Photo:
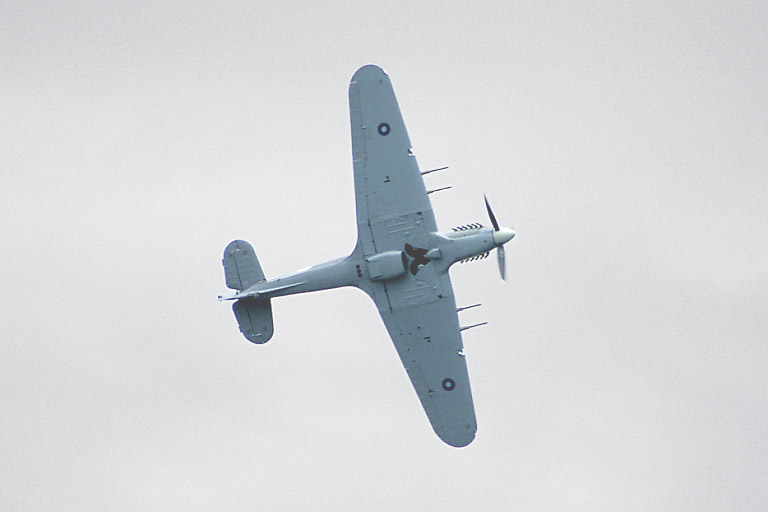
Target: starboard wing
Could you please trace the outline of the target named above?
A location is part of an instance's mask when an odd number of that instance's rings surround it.
[[[364,256],[388,250],[403,250],[402,241],[405,233],[409,233],[412,245],[423,245],[426,241],[426,234],[437,230],[431,206],[416,159],[411,150],[411,143],[389,78],[380,67],[368,65],[359,69],[352,78],[349,89],[350,113],[358,232],[359,240]]]

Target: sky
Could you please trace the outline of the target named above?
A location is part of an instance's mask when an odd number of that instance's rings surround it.
[[[0,283],[0,337],[0,508],[4,510],[289,510],[760,511],[768,509],[768,175],[768,8],[764,2],[293,2],[0,2]],[[226,290],[220,257],[227,243],[239,237],[252,243],[268,278],[350,253],[356,240],[347,86],[356,69],[370,62],[389,73],[421,168],[450,167],[424,177],[428,188],[453,187],[430,196],[440,229],[487,220],[482,196],[486,192],[498,219],[518,232],[507,246],[507,283],[500,282],[494,257],[451,269],[457,305],[484,304],[460,314],[462,324],[490,322],[463,334],[478,422],[476,441],[462,450],[446,446],[432,431],[371,299],[352,288],[274,299],[275,336],[264,346],[251,345],[240,335],[230,305],[215,301]]]

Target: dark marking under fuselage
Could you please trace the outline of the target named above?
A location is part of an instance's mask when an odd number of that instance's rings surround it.
[[[405,244],[404,252],[413,259],[413,260],[410,266],[410,270],[411,274],[415,276],[420,268],[424,265],[428,264],[431,260],[425,256],[428,251],[427,249],[420,248],[416,248],[412,246],[408,243]]]

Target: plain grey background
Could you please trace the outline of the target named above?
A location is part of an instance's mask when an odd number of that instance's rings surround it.
[[[768,510],[768,319],[768,177],[768,35],[766,2],[299,2],[17,2],[0,0],[0,224],[2,267],[0,370],[0,508],[7,510],[490,510],[551,511]],[[220,255],[230,239],[243,238],[254,244],[268,278],[348,253],[356,242],[347,87],[354,70],[367,63],[380,64],[391,77],[422,169],[449,165],[449,171],[425,177],[428,188],[454,186],[431,197],[440,229],[487,219],[481,197],[486,192],[500,221],[519,233],[507,247],[508,283],[500,283],[494,258],[454,267],[452,274],[458,305],[482,302],[484,307],[461,313],[462,323],[491,322],[463,334],[479,423],[476,441],[465,449],[451,449],[434,436],[371,300],[354,288],[274,300],[275,336],[266,346],[252,346],[239,333],[229,305],[214,300],[225,289]]]

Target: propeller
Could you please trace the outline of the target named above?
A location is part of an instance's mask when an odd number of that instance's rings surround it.
[[[497,250],[498,262],[500,274],[502,281],[505,281],[506,266],[505,261],[505,250],[502,244],[496,248]]]
[[[499,231],[500,228],[495,216],[487,199],[487,196],[484,195],[484,197],[486,208],[494,229],[495,231]]]
[[[486,208],[494,230],[493,237],[495,245],[496,244],[499,269],[502,281],[504,281],[506,272],[505,253],[503,245],[515,236],[514,230],[500,227],[488,201],[486,196],[484,196]]]

